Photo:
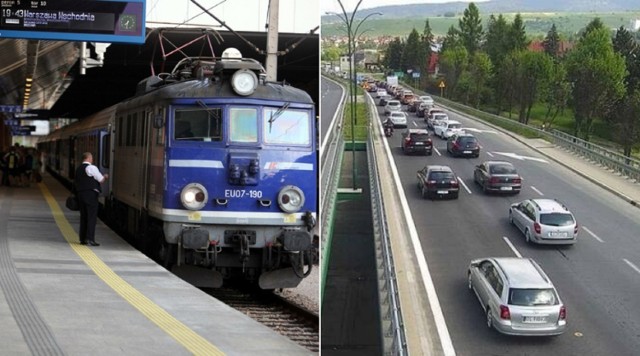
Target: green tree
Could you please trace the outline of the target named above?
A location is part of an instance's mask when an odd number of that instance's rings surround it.
[[[521,16],[519,13],[515,15],[514,21],[511,25],[510,30],[510,43],[509,50],[523,50],[527,48],[529,44],[526,35],[526,30]]]
[[[498,66],[506,56],[510,49],[509,46],[509,26],[501,13],[496,19],[494,15],[489,16],[486,36],[486,40],[484,46],[486,52],[494,65]]]
[[[633,148],[639,147],[640,141],[640,89],[636,89],[624,96],[615,106],[614,111],[616,120],[613,124],[614,128],[614,140],[622,146],[624,155],[628,157],[631,155]]]
[[[327,61],[334,62],[339,61],[341,53],[344,51],[338,47],[334,46],[330,46],[330,47],[323,48],[321,57],[323,61]]]
[[[519,63],[517,55],[518,51],[512,51],[501,61],[499,66],[495,66],[494,76],[492,82],[494,101],[496,108],[496,114],[500,114],[505,109],[508,113],[510,119],[512,116],[512,110],[516,97],[516,88],[515,88],[519,67]]]
[[[458,93],[457,88],[458,82],[467,68],[469,55],[465,47],[461,45],[456,46],[448,49],[441,53],[440,60],[440,65],[448,84],[448,92],[457,95]]]
[[[404,47],[404,43],[397,36],[389,45],[386,50],[384,59],[383,64],[390,70],[401,70],[401,63],[402,55]]]
[[[452,24],[448,29],[447,33],[442,41],[442,44],[440,52],[442,53],[447,50],[447,49],[457,47],[455,46],[461,45],[460,33]]]
[[[543,52],[534,52],[526,50],[521,50],[514,53],[517,69],[514,81],[516,95],[515,99],[518,106],[518,119],[520,123],[528,124],[531,108],[537,102],[539,95],[548,84],[551,77],[551,70],[553,62],[550,56]]]
[[[618,54],[613,51],[613,47],[608,30],[604,28],[594,28],[593,30],[587,31],[574,48],[567,56],[567,70],[569,82],[572,83],[572,96],[571,105],[574,110],[575,120],[574,135],[589,141],[593,120],[597,118],[604,118],[612,108],[613,103],[620,99],[625,92],[625,88],[623,80],[626,75],[625,60]]]
[[[425,59],[423,65],[420,69],[422,74],[420,79],[423,87],[427,85],[428,79],[429,62],[432,54],[432,46],[434,43],[434,36],[428,19],[425,19],[425,26],[422,34],[421,41],[425,55]]]
[[[587,37],[585,36],[594,30],[598,30],[605,29],[605,25],[603,23],[600,18],[596,17],[591,21],[588,24],[581,32],[581,38]]]
[[[571,88],[570,84],[567,80],[567,73],[564,64],[561,62],[555,61],[550,71],[549,85],[543,88],[542,87],[541,98],[546,107],[546,112],[543,121],[543,126],[547,128],[551,126],[559,114],[563,112],[567,105],[571,92]]]
[[[615,52],[619,54],[625,59],[625,63],[629,73],[625,81],[627,89],[627,92],[632,93],[640,84],[640,70],[639,65],[640,47],[633,37],[631,33],[622,26],[617,31],[613,41],[613,48]]]
[[[492,73],[492,65],[491,60],[486,53],[478,51],[471,58],[468,71],[469,75],[472,79],[469,84],[468,89],[468,97],[467,102],[477,108],[479,107],[481,102],[488,95],[487,85]]]
[[[403,71],[407,71],[409,69],[416,71],[423,67],[426,60],[426,55],[424,45],[422,44],[420,36],[415,28],[414,28],[409,35],[403,49],[401,61],[401,67]]]
[[[459,21],[459,28],[461,41],[469,54],[472,54],[479,49],[481,41],[484,35],[481,20],[477,6],[472,1],[464,11],[463,16]]]
[[[554,22],[551,28],[548,32],[543,42],[543,46],[546,53],[552,57],[552,58],[557,59],[559,55],[560,45],[560,38],[556,27]]]

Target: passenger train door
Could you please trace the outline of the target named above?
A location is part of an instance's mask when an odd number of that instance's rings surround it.
[[[95,162],[98,166],[101,173],[111,175],[110,166],[111,168],[111,133],[108,131],[100,131],[99,138],[99,147],[100,151],[99,158],[99,162]],[[111,189],[111,179],[107,179],[105,184],[102,185],[103,189],[103,193],[101,196],[104,200],[104,197],[109,197]],[[110,130],[110,124],[109,127]]]

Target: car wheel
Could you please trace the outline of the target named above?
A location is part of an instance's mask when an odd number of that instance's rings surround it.
[[[529,229],[526,229],[525,232],[525,239],[526,243],[531,243],[532,241]]]
[[[509,220],[510,224],[514,225],[513,215],[511,209],[509,212]]]
[[[421,195],[423,199],[427,198],[428,193],[424,186],[421,189]]]
[[[452,195],[452,199],[458,199],[459,195],[459,193],[456,193]]]
[[[489,329],[492,329],[493,327],[493,317],[490,308],[487,308],[486,319],[486,324]]]
[[[487,194],[488,193],[488,189],[486,183],[483,183],[482,185],[483,193]]]

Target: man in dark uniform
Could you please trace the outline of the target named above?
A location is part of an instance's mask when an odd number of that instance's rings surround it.
[[[108,174],[102,175],[98,168],[93,164],[93,156],[89,151],[82,154],[83,163],[76,169],[75,176],[75,189],[79,204],[81,217],[80,222],[80,229],[79,233],[80,243],[84,245],[99,246],[100,244],[95,241],[95,228],[97,220],[98,206],[98,197],[101,192],[100,184],[108,178]]]

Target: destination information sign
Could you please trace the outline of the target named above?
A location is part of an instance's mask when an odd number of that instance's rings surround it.
[[[101,42],[144,43],[145,37],[145,0],[37,0],[0,0],[0,38],[13,38]]]

